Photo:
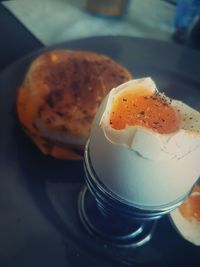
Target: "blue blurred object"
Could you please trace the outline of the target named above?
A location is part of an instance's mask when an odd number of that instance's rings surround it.
[[[178,0],[176,8],[176,10],[174,22],[175,30],[172,36],[172,39],[179,44],[190,43],[190,36],[194,26],[195,19],[200,11],[200,0]],[[199,31],[197,34],[199,35]]]
[[[174,21],[176,29],[182,29],[189,30],[194,20],[194,19],[200,10],[200,0],[179,0],[177,3],[175,18],[175,21]]]

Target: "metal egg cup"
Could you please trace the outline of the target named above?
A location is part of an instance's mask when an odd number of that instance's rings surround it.
[[[90,235],[94,236],[102,241],[115,246],[130,247],[138,247],[143,245],[151,239],[153,233],[158,219],[169,213],[180,205],[188,194],[188,193],[175,201],[164,206],[154,207],[139,207],[120,198],[107,188],[100,180],[92,166],[89,150],[89,139],[85,147],[84,160],[84,167],[86,186],[80,191],[78,202],[78,208],[79,216],[84,227],[88,231]]]

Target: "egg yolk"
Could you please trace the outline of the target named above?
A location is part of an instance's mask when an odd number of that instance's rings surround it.
[[[189,220],[192,220],[190,219],[194,218],[200,222],[200,186],[195,186],[191,194],[188,198],[179,208],[180,211],[183,217]]]
[[[146,88],[138,88],[138,90],[131,91],[131,90],[124,91],[118,94],[113,100],[111,113],[110,118],[110,123],[111,127],[117,130],[123,129],[128,125],[132,126],[137,125],[144,127],[150,128],[155,131],[159,133],[164,134],[170,133],[176,131],[179,127],[179,117],[177,111],[170,105],[170,101],[165,97],[157,92],[153,94]]]

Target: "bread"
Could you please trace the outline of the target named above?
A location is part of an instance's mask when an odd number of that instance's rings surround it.
[[[23,82],[18,91],[17,100],[16,104],[18,117],[25,131],[44,154],[52,155],[57,158],[70,159],[81,159],[85,143],[89,135],[91,124],[98,108],[105,95],[114,87],[132,78],[131,73],[125,68],[118,64],[107,56],[92,52],[82,51],[57,50],[44,53],[36,58],[30,66]]]

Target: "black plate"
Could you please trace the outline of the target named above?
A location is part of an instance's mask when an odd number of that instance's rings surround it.
[[[33,58],[44,51],[44,50],[27,57],[7,68],[0,76],[0,199],[0,266],[71,266],[123,266],[127,265],[142,266],[150,266],[163,265],[170,266],[179,264],[193,266],[199,263],[200,248],[194,246],[180,237],[170,223],[168,217],[161,219],[158,223],[153,239],[144,247],[136,249],[121,249],[111,247],[92,238],[84,231],[77,215],[77,201],[78,193],[84,182],[82,162],[75,162],[61,161],[43,156],[21,130],[15,117],[15,103],[16,91],[25,74],[27,68]],[[106,54],[125,66],[132,72],[135,77],[151,76],[155,81],[160,89],[166,92],[171,96],[184,101],[199,110],[200,104],[200,54],[186,48],[163,42],[129,37],[98,37],[72,41],[55,47],[60,48],[90,50]]]

